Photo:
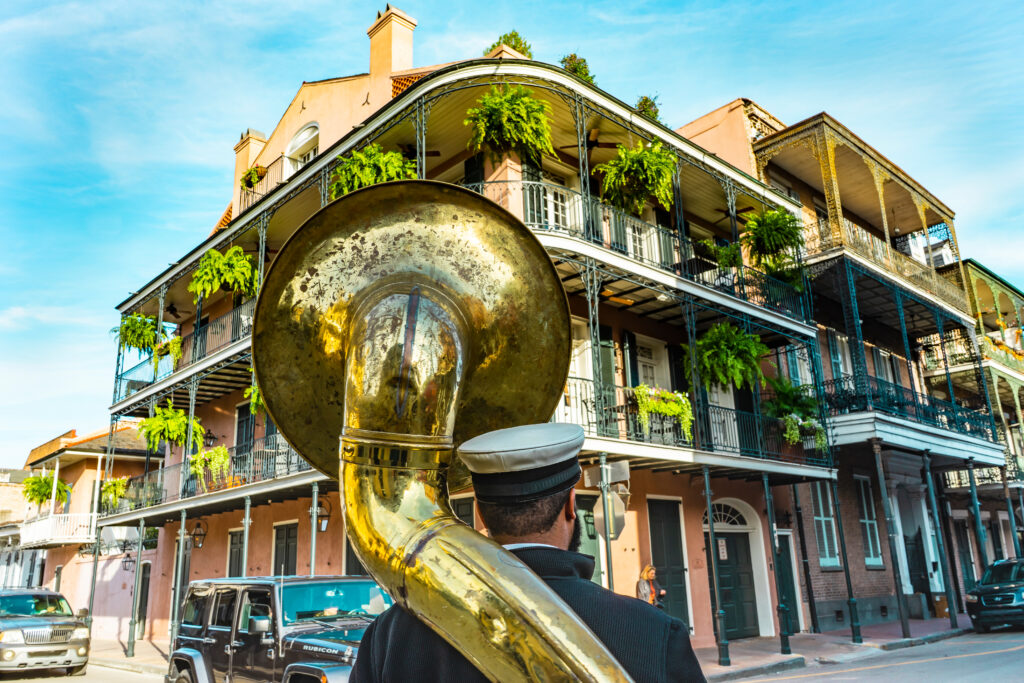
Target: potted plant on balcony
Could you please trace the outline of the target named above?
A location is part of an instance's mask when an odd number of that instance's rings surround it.
[[[751,265],[767,274],[792,286],[798,291],[802,291],[804,282],[803,271],[796,256],[804,246],[803,224],[798,217],[786,210],[766,210],[749,217],[745,224],[741,242],[746,249]]]
[[[532,52],[531,45],[514,29],[503,34],[482,53],[485,57],[498,47],[504,45],[514,50],[527,57],[532,59]]]
[[[189,461],[189,472],[198,482],[203,492],[207,491],[207,480],[206,473],[210,474],[210,482],[215,485],[219,482],[227,484],[231,461],[230,451],[225,446],[219,445],[194,454]]]
[[[241,175],[239,183],[241,188],[245,190],[252,190],[267,173],[268,171],[266,167],[259,165],[255,165],[247,170]]]
[[[37,506],[37,513],[40,507],[49,501],[54,492],[54,480],[53,473],[48,473],[26,477],[23,481],[22,492],[26,501]],[[58,479],[55,494],[55,502],[61,506],[65,505],[70,495],[70,486],[62,480]]]
[[[258,273],[252,262],[252,257],[245,254],[241,246],[231,246],[223,255],[215,248],[209,249],[203,256],[188,286],[188,291],[193,293],[195,301],[207,298],[219,289],[225,289],[248,296],[254,296],[258,289]]]
[[[694,363],[700,380],[706,388],[716,385],[742,387],[746,385],[752,388],[757,384],[764,385],[764,377],[761,366],[761,358],[770,352],[768,347],[762,343],[759,336],[746,332],[727,322],[719,322],[707,330],[697,341],[693,349],[683,343],[683,348],[691,357],[692,362],[685,365],[686,371],[691,381]]]
[[[120,348],[134,349],[144,353],[152,351],[158,340],[158,335],[155,317],[147,316],[137,312],[122,318],[120,325],[110,331],[118,336]]]
[[[146,441],[148,450],[156,452],[161,442],[182,446],[186,445],[189,423],[187,414],[183,410],[173,408],[173,403],[169,398],[166,407],[156,406],[153,416],[142,419],[139,424],[138,431]],[[198,418],[192,417],[193,443],[202,443],[205,431]]]
[[[767,377],[766,381],[772,390],[772,396],[762,404],[762,413],[767,417],[779,420],[783,430],[783,439],[791,446],[813,438],[813,447],[820,450],[827,447],[827,442],[825,429],[818,420],[818,407],[817,400],[805,391],[803,387],[796,386],[784,377]]]
[[[569,73],[586,82],[591,84],[595,83],[593,75],[589,72],[589,66],[586,59],[579,56],[574,52],[564,56],[560,61],[561,66]]]
[[[616,157],[594,167],[593,173],[602,173],[602,198],[610,204],[637,217],[641,216],[647,200],[652,197],[666,209],[671,208],[673,202],[672,189],[672,179],[676,169],[676,157],[671,151],[664,149],[661,142],[645,144],[640,140],[635,147],[618,146]]]
[[[693,417],[691,404],[687,395],[641,384],[634,388],[634,395],[637,405],[637,417],[646,435],[650,434],[650,414],[660,414],[676,421],[687,441],[692,438],[692,425]]]
[[[265,411],[265,407],[259,387],[254,376],[254,381],[243,393],[243,397],[249,399],[250,403],[250,413],[253,415]],[[250,373],[254,373],[253,368],[250,367]]]
[[[158,365],[161,358],[169,355],[172,360],[172,371],[177,369],[177,365],[183,355],[182,344],[182,337],[176,336],[155,345],[153,352],[152,361],[154,366]]]
[[[477,106],[468,110],[463,124],[471,129],[467,148],[476,153],[486,150],[496,165],[514,153],[525,163],[540,166],[543,155],[555,156],[548,116],[551,108],[547,102],[534,97],[530,90],[522,86],[503,85],[493,87],[476,102]]]
[[[638,99],[635,106],[637,112],[655,121],[660,122],[659,111],[657,100],[657,96],[642,95]]]
[[[416,163],[403,157],[399,151],[385,152],[379,144],[371,143],[360,149],[354,150],[346,157],[338,156],[339,164],[331,174],[330,195],[332,200],[362,188],[385,182],[416,178]]]
[[[119,504],[126,493],[129,479],[127,476],[123,476],[106,480],[102,484],[100,496],[105,509],[111,512],[119,510]]]

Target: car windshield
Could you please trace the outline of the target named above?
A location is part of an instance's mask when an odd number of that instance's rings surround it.
[[[990,566],[986,571],[981,581],[982,584],[999,584],[1024,580],[1024,564],[1018,563],[1005,563]]]
[[[68,603],[62,596],[42,594],[20,594],[14,595],[0,596],[0,616],[72,616],[72,611]]]
[[[389,596],[372,580],[357,580],[355,581],[317,582],[290,584],[283,587],[283,623],[286,625],[304,621],[331,619],[357,614],[375,616],[384,611],[392,602]]]

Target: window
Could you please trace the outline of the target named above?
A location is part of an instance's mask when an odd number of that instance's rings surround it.
[[[239,615],[237,630],[243,632],[248,632],[249,621],[250,617],[272,617],[272,607],[271,596],[269,592],[264,590],[250,590],[245,593]]]
[[[806,383],[805,379],[800,355],[797,349],[791,347],[786,350],[786,361],[789,381],[794,386],[800,386]]]
[[[310,123],[301,128],[292,139],[287,148],[285,154],[286,173],[289,176],[297,172],[315,158],[318,152],[319,128],[316,123]]]
[[[286,576],[296,574],[298,523],[291,524],[282,524],[275,527],[274,544],[274,559],[273,566],[275,575]]]
[[[239,577],[243,575],[243,531],[231,531],[229,534],[229,546],[228,577]]]
[[[862,539],[865,558],[865,565],[871,567],[879,567],[883,565],[875,505],[873,499],[873,495],[869,478],[857,476],[855,480],[858,491],[858,505],[862,535]]]
[[[217,592],[215,605],[211,619],[211,626],[231,629],[233,619],[237,593],[234,589],[221,590]]]
[[[828,482],[816,481],[810,484],[812,497],[814,526],[819,556],[819,566],[824,567],[840,567],[837,547],[835,523],[831,498]]]
[[[208,601],[209,603],[210,593],[193,593],[187,598],[182,615],[182,625],[203,627]]]

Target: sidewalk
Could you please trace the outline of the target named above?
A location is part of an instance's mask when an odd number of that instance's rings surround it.
[[[849,629],[818,634],[801,633],[790,637],[791,655],[780,655],[780,641],[779,637],[743,639],[729,644],[730,666],[719,666],[717,646],[695,650],[708,681],[726,681],[765,675],[818,664],[832,664],[850,661],[879,654],[883,650],[890,650],[921,645],[971,632],[967,615],[958,615],[960,629],[951,630],[948,618],[910,621],[912,638],[903,639],[899,620],[862,627],[863,644],[852,643]]]
[[[135,644],[135,656],[129,659],[125,655],[127,642],[97,639],[92,641],[89,661],[90,665],[121,669],[138,673],[154,674],[162,676],[167,673],[167,659],[168,647],[166,643],[155,643],[145,640],[138,640]]]

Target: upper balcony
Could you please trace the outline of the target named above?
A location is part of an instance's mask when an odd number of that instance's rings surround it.
[[[73,513],[71,514],[49,514],[25,521],[21,524],[20,531],[21,546],[25,548],[51,548],[73,544],[87,544],[95,541],[96,527],[96,513]]]

